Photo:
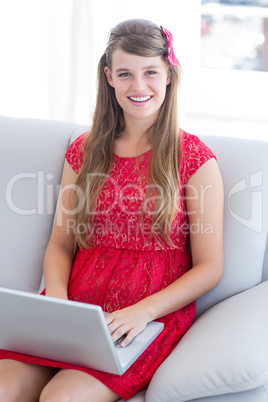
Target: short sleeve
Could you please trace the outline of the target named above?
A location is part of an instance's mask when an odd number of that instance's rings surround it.
[[[210,159],[215,158],[216,160],[216,157],[210,148],[206,146],[204,142],[200,140],[197,136],[190,134],[184,131],[181,131],[180,144],[180,167],[179,169],[181,184],[185,185],[193,174],[206,162]]]
[[[76,173],[78,173],[81,167],[83,162],[84,146],[85,141],[87,133],[83,133],[85,134],[80,135],[76,140],[72,142],[67,151],[65,155],[67,161],[74,171]]]

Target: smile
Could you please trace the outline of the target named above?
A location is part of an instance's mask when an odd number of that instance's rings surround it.
[[[131,101],[138,102],[145,102],[151,99],[153,97],[151,96],[145,96],[141,97],[128,97]]]

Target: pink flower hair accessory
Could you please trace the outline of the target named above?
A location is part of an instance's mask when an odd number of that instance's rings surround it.
[[[168,30],[161,26],[160,27],[162,34],[166,40],[167,42],[167,58],[170,64],[175,67],[178,67],[179,65],[174,52],[173,47],[173,35]]]

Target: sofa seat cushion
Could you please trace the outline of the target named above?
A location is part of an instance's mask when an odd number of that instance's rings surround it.
[[[268,280],[252,288],[223,301],[208,310],[197,319],[172,353],[160,367],[155,374],[149,386],[146,396],[147,402],[186,401],[209,396],[239,392],[256,388],[268,381],[268,288]]]

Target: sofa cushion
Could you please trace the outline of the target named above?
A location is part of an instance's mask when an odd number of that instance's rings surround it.
[[[268,349],[267,345],[268,333],[268,280],[257,286],[232,297],[213,307],[197,319],[172,353],[160,367],[155,374],[149,386],[146,396],[147,402],[186,401],[209,396],[239,392],[256,388],[268,381]]]

